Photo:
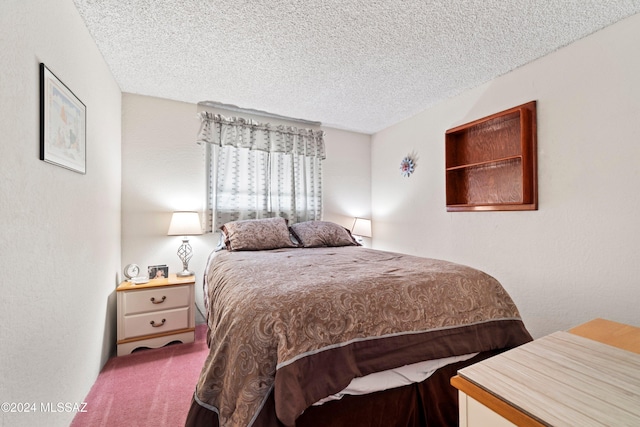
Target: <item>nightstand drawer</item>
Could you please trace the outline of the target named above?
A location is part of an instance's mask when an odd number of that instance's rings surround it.
[[[176,309],[159,311],[135,315],[124,316],[124,339],[140,336],[164,333],[189,327],[189,307],[185,307]]]
[[[179,307],[189,306],[190,302],[190,284],[183,286],[177,286],[157,288],[135,291],[129,291],[124,294],[124,315],[171,309]]]

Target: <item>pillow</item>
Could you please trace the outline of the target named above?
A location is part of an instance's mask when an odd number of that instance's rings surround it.
[[[357,246],[361,246],[354,239],[349,230],[335,223],[323,221],[309,221],[296,224],[293,224],[290,228],[295,238],[306,248],[317,247]]]
[[[255,250],[264,250],[288,247],[296,247],[296,245],[291,241],[287,221],[282,218],[278,217],[276,218],[249,220],[244,220],[229,222],[223,225],[221,229],[225,236],[225,244],[228,250],[232,251]]]

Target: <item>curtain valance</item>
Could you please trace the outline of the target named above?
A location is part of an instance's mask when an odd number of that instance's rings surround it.
[[[202,112],[199,114],[201,121],[201,125],[197,140],[199,144],[206,143],[213,144],[221,147],[225,146],[270,152],[290,153],[307,157],[315,157],[321,160],[325,159],[324,131],[319,130],[307,129],[281,125],[273,125],[239,117],[226,117],[208,112]]]

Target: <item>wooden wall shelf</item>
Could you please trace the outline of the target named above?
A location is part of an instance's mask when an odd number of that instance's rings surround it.
[[[527,103],[457,127],[447,130],[445,134],[446,174],[446,199],[447,211],[537,210],[537,168],[536,101]]]

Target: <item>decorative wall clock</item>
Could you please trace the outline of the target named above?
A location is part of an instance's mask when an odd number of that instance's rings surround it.
[[[407,177],[409,177],[414,171],[415,167],[415,163],[412,157],[411,156],[407,156],[401,161],[400,168],[402,176]]]

